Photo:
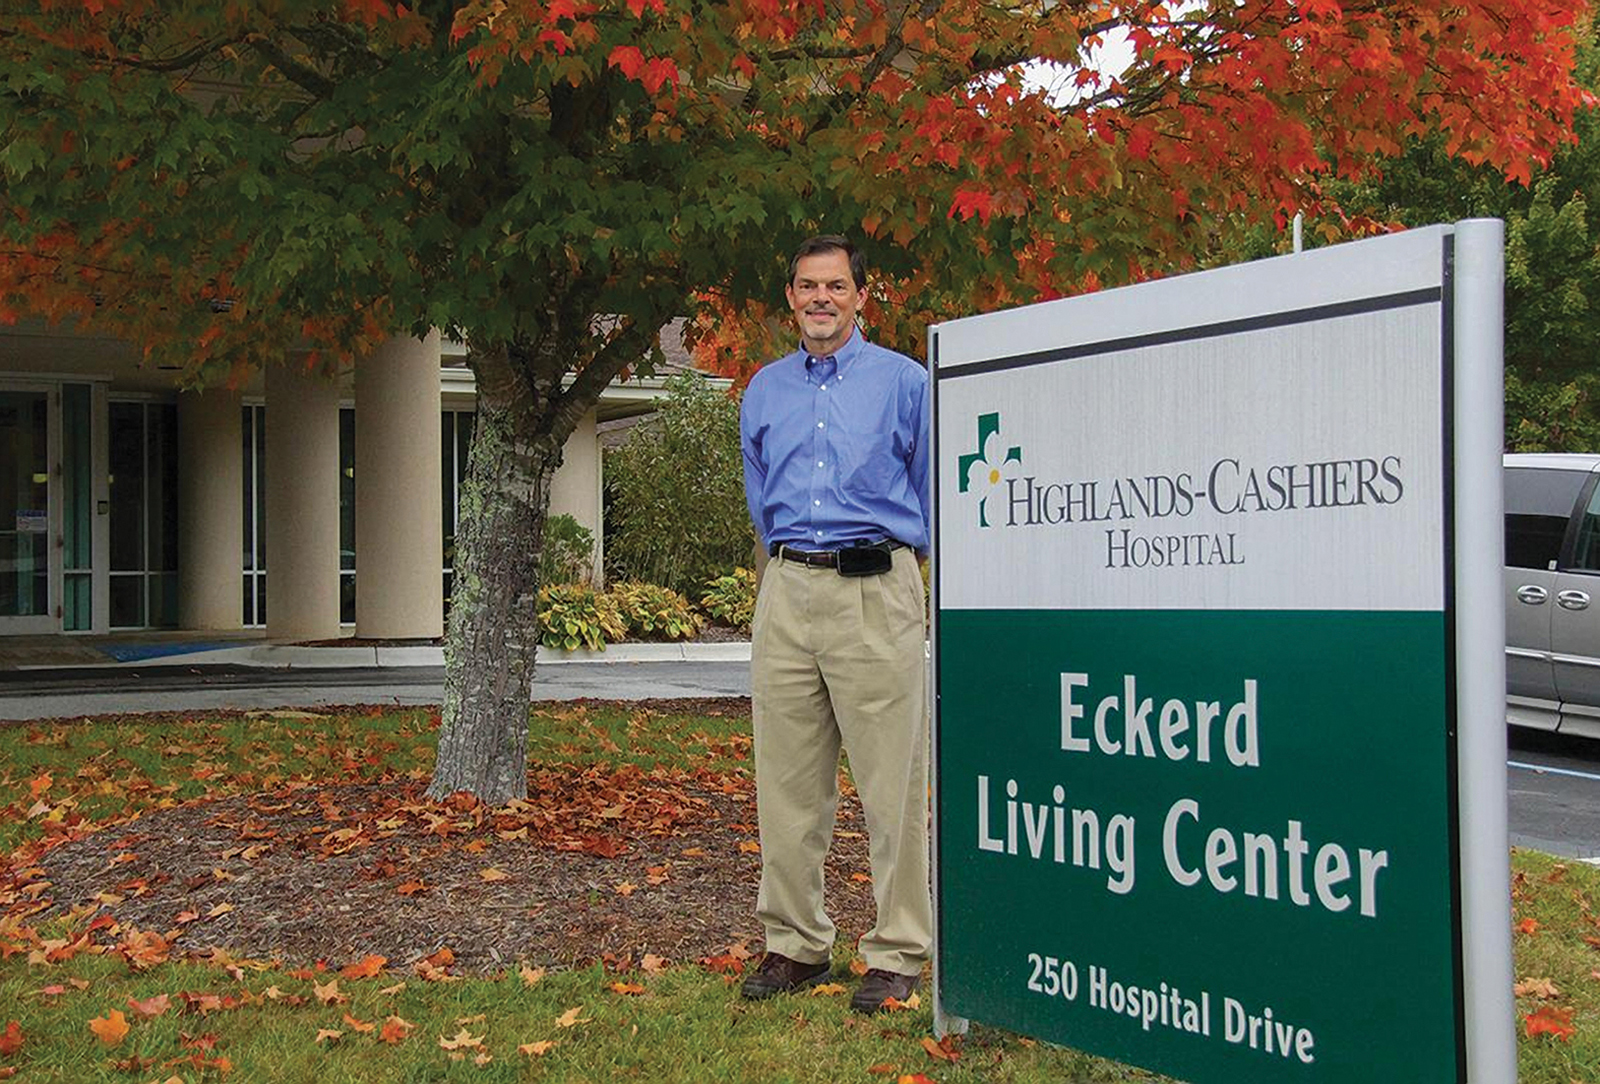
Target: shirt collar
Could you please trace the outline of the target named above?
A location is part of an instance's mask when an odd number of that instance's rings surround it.
[[[835,359],[837,367],[835,371],[839,377],[844,376],[851,363],[859,356],[864,346],[864,338],[859,327],[853,327],[850,336],[845,343],[830,355]],[[798,352],[803,363],[807,363],[806,372],[810,372],[809,360],[816,356],[806,352],[803,343]]]

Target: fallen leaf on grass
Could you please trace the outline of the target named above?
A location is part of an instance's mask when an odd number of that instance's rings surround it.
[[[378,1026],[374,1023],[361,1021],[348,1012],[345,1012],[342,1017],[344,1022],[354,1030],[360,1033],[372,1033]]]
[[[1516,929],[1522,933],[1531,936],[1536,934],[1540,928],[1540,924],[1537,920],[1530,917],[1525,919],[1518,923]]]
[[[892,996],[886,997],[882,1004],[883,1010],[891,1012],[914,1011],[920,1007],[920,994],[912,993],[909,998],[903,1001]]]
[[[530,987],[539,982],[545,976],[545,968],[534,968],[524,964],[519,967],[518,973],[524,984]]]
[[[340,970],[339,975],[345,978],[354,979],[371,978],[382,972],[387,962],[387,958],[380,955],[370,954],[365,956],[359,961],[349,965]]]
[[[752,840],[745,840],[738,843],[738,850],[742,853],[759,853],[761,848],[759,842]]]
[[[663,957],[652,954],[646,954],[642,959],[640,965],[641,970],[649,974],[658,974],[665,971],[668,966],[668,961]]]
[[[463,1027],[453,1038],[439,1037],[438,1046],[442,1049],[451,1051],[465,1049],[481,1049],[484,1036],[473,1036]]]
[[[837,996],[845,992],[846,988],[843,984],[835,983],[823,983],[811,988],[808,996],[820,997]]]
[[[849,963],[848,967],[851,974],[859,977],[865,975],[868,969],[867,965],[861,959],[852,959]]]
[[[669,878],[669,866],[665,865],[648,866],[647,873],[647,882],[653,886],[662,884]]]
[[[174,918],[175,923],[181,926],[197,921],[200,917],[198,912],[191,910],[185,910],[179,912]]]
[[[898,1067],[889,1063],[878,1063],[867,1068],[867,1072],[872,1075],[896,1075],[898,1072]]]
[[[0,1056],[10,1056],[18,1052],[22,1046],[24,1040],[22,1031],[18,1022],[13,1020],[9,1022],[3,1032],[0,1032]]]
[[[129,1006],[133,1010],[136,1016],[142,1018],[153,1018],[164,1014],[171,1006],[170,996],[164,993],[141,1001],[131,998],[126,999]]]
[[[313,1042],[320,1043],[327,1041],[331,1043],[339,1040],[345,1035],[343,1031],[333,1029],[319,1028]]]
[[[128,1035],[129,1025],[124,1014],[120,1010],[112,1009],[106,1017],[89,1020],[89,1027],[102,1043],[108,1046],[118,1045]]]
[[[380,1041],[393,1045],[398,1044],[414,1029],[415,1025],[397,1016],[392,1015],[386,1019],[379,1032]]]
[[[937,1084],[937,1082],[921,1073],[915,1073],[913,1074],[904,1074],[898,1078],[897,1084]]]
[[[645,991],[643,984],[617,981],[612,983],[607,987],[611,992],[623,995],[642,995]]]
[[[501,869],[494,867],[489,867],[479,871],[479,876],[482,881],[489,882],[498,882],[510,879],[510,875]]]
[[[858,882],[870,884],[872,881],[872,877],[869,873],[857,872],[851,874],[851,880]]]
[[[399,894],[409,897],[424,893],[429,890],[429,886],[425,882],[418,880],[414,880],[401,883],[396,890]]]
[[[206,914],[206,918],[216,918],[229,913],[235,910],[235,905],[228,903],[221,903],[210,909]]]
[[[959,1060],[960,1055],[956,1047],[954,1036],[947,1035],[944,1039],[937,1042],[929,1037],[924,1037],[920,1042],[929,1056],[937,1060],[953,1064]]]
[[[741,973],[744,967],[743,961],[729,953],[716,956],[703,958],[701,962],[707,969],[715,973],[730,975]]]
[[[590,1022],[588,1018],[582,1018],[581,1014],[584,1009],[580,1006],[569,1009],[559,1016],[555,1022],[556,1026],[562,1028],[569,1028],[578,1024]]]
[[[1522,997],[1532,997],[1540,999],[1553,999],[1560,996],[1560,992],[1549,978],[1528,978],[1515,984],[1514,989],[1515,996]]]
[[[633,883],[624,881],[615,885],[614,889],[617,894],[624,897],[630,896],[637,890],[637,886]]]
[[[406,988],[406,983],[402,981],[390,986],[382,989],[378,992],[383,995],[390,996],[394,995],[402,991]]]
[[[477,1023],[480,1023],[486,1020],[487,1015],[485,1012],[471,1016],[457,1018],[455,1022],[460,1026],[466,1026]]]
[[[316,999],[325,1005],[330,1005],[349,1001],[347,996],[340,992],[338,986],[339,980],[335,977],[326,984],[318,984],[313,981],[313,992]]]
[[[686,849],[680,853],[685,857],[704,857],[708,854],[704,849],[696,847]]]
[[[530,1043],[518,1045],[518,1052],[531,1057],[541,1056],[557,1045],[557,1041],[545,1040],[541,1040]]]
[[[1554,1006],[1545,1005],[1535,1012],[1526,1016],[1524,1020],[1525,1034],[1531,1038],[1540,1034],[1549,1034],[1562,1041],[1569,1041],[1575,1033],[1576,1029],[1572,1022],[1573,1009],[1569,1008],[1558,1008]]]

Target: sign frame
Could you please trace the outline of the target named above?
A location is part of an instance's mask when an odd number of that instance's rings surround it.
[[[1364,264],[1371,272],[1312,318],[1338,319],[1389,293],[1388,254],[1436,243],[1443,277],[1438,292],[1442,414],[1438,436],[1443,462],[1441,525],[1445,575],[1440,588],[1446,633],[1445,718],[1454,731],[1447,756],[1451,863],[1455,891],[1453,925],[1456,1080],[1465,1084],[1516,1080],[1505,764],[1503,557],[1501,459],[1503,432],[1503,223],[1482,218],[1123,288],[1113,291],[934,325],[928,332],[933,401],[933,562],[931,571],[935,941],[934,982],[935,1029],[942,1033],[963,1031],[967,1022],[948,1007],[950,933],[969,918],[949,906],[942,853],[951,827],[945,823],[945,795],[968,790],[944,778],[946,685],[940,656],[947,576],[964,574],[941,541],[946,513],[940,503],[969,440],[947,435],[941,388],[951,379],[1172,342],[1202,327],[1219,338],[1268,325],[1285,310],[1270,307],[1296,295],[1294,282],[1330,266]],[[1156,312],[1155,327],[1135,341],[1051,344],[1048,329],[1075,319],[1080,327],[1109,303],[1130,301],[1136,294]],[[1208,321],[1205,306],[1228,283],[1266,281],[1273,277],[1289,285],[1264,288],[1257,312]],[[1037,343],[1030,349],[985,356],[994,329],[1026,321]],[[1016,1027],[1003,1011],[984,1022]],[[966,505],[950,508],[949,515],[972,515]],[[1168,1060],[1157,1068],[1183,1073]],[[970,428],[970,416],[949,423]]]

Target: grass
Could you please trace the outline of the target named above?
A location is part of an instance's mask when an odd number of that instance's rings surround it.
[[[868,1019],[848,1011],[848,991],[752,1004],[739,1001],[728,978],[694,965],[620,975],[596,968],[547,974],[529,984],[514,967],[499,976],[441,982],[398,971],[338,980],[345,1002],[325,1003],[317,995],[334,974],[180,960],[137,971],[116,953],[81,953],[55,965],[29,964],[27,951],[5,952],[18,930],[0,922],[0,1077],[32,1082],[273,1082],[722,1081],[822,1082],[921,1079],[942,1082],[1154,1082],[1163,1077],[980,1026],[958,1046],[959,1061],[938,1060],[924,1045],[933,1024],[928,1006]],[[427,777],[432,761],[437,719],[425,710],[365,714],[297,712],[117,718],[0,729],[0,855],[30,852],[77,821],[96,823],[182,801],[285,786]],[[1600,1083],[1600,940],[1593,900],[1600,896],[1600,870],[1533,852],[1513,855],[1520,1070],[1524,1084]],[[749,725],[745,717],[661,715],[635,710],[568,704],[537,713],[529,743],[534,761],[612,765],[667,763],[716,773],[748,771]],[[115,1008],[129,1016],[129,1033],[113,1046],[100,1042],[89,1026]],[[1523,1019],[1542,1011],[1572,1034],[1521,1036]],[[93,915],[80,913],[39,932],[65,937],[86,927]],[[128,1002],[168,996],[165,1012],[140,1019]],[[376,1031],[393,1017],[412,1025],[397,1043],[383,1042]],[[5,1028],[14,1021],[21,1045],[13,1050]],[[835,967],[843,975],[850,952],[842,946]],[[576,1008],[579,1022],[563,1028],[559,1020]],[[1420,981],[1417,997],[1438,996]],[[216,994],[214,1004],[183,995]],[[321,1029],[343,1034],[318,1041]]]

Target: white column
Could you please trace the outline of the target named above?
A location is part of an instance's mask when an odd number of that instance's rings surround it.
[[[563,446],[562,463],[552,478],[548,514],[553,516],[561,514],[570,515],[582,526],[592,532],[596,542],[591,557],[596,582],[600,579],[600,559],[602,540],[602,521],[601,458],[597,427],[597,412],[592,408],[578,423]]]
[[[179,624],[184,629],[239,629],[242,625],[243,522],[242,395],[220,387],[180,393],[177,398],[179,554],[178,584]]]
[[[304,355],[292,355],[282,363],[269,366],[266,373],[265,448],[267,611],[267,635],[274,640],[313,640],[339,636],[339,390],[335,381],[306,370]]]
[[[443,633],[440,336],[436,331],[424,339],[397,336],[357,363],[355,444],[356,634],[360,638],[385,639],[435,638]]]

